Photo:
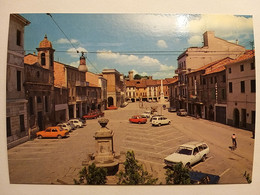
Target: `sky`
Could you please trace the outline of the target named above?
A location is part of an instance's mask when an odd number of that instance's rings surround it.
[[[215,31],[215,36],[234,43],[238,40],[239,44],[251,50],[250,42],[254,41],[253,28],[253,16],[227,15],[171,14],[57,14],[51,13],[51,16],[46,14],[20,14],[32,23],[25,27],[25,41],[24,45],[26,54],[36,52],[36,49],[46,34],[52,45],[55,50],[54,59],[65,64],[78,67],[81,54],[75,51],[84,52],[87,59],[87,64],[89,71],[96,73],[101,73],[103,69],[112,68],[128,76],[128,71],[133,70],[135,74],[139,74],[143,76],[153,76],[154,79],[171,78],[176,74],[174,72],[177,67],[177,57],[189,47],[203,47],[203,33],[207,31]]]

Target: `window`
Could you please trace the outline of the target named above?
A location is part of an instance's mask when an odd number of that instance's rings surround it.
[[[241,93],[245,93],[245,81],[241,81],[240,84],[241,82]]]
[[[24,119],[24,115],[20,115],[19,118],[20,116],[20,131],[23,132],[25,131]]]
[[[45,53],[42,53],[41,56],[41,65],[46,65]]]
[[[51,132],[51,129],[46,129],[45,133],[46,132]]]
[[[7,130],[6,128],[7,132],[7,137],[11,136],[12,135],[11,130],[11,121],[10,117],[8,117],[6,118]]]
[[[240,70],[241,72],[244,71],[244,65],[240,65]]]
[[[194,147],[194,151],[193,155],[196,155],[199,151],[200,150],[196,147],[195,149]]]
[[[21,91],[21,71],[17,71],[17,91]]]
[[[254,70],[255,68],[255,63],[253,61],[251,64],[251,70]]]
[[[229,82],[229,93],[232,93],[233,92],[232,87],[232,82]]]
[[[213,84],[213,77],[211,77],[210,80],[211,84]]]
[[[50,53],[50,66],[53,66],[53,53]]]
[[[229,73],[232,73],[231,68],[228,69]]]
[[[37,103],[41,103],[42,102],[41,97],[38,96],[37,99]]]
[[[223,81],[225,84],[226,80],[226,75],[223,75],[222,79],[222,83]]]
[[[217,77],[215,75],[214,80],[215,78],[215,83],[217,83]]]
[[[255,111],[253,111],[251,112],[252,118],[252,119],[251,123],[254,124],[255,124]]]
[[[19,30],[17,30],[17,34],[15,35],[17,35],[16,40],[16,44],[19,46],[21,46],[21,31]]]
[[[206,80],[207,79],[203,78],[203,85],[206,85]]]
[[[251,92],[254,93],[256,92],[256,87],[255,80],[251,80]]]

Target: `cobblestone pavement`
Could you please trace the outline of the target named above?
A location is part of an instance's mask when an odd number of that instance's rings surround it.
[[[152,127],[150,123],[142,124],[133,124],[128,122],[128,118],[135,114],[140,114],[145,110],[149,108],[156,103],[144,103],[144,108],[139,108],[139,102],[135,103],[130,103],[127,107],[116,110],[109,110],[105,111],[105,117],[109,119],[108,128],[114,131],[114,147],[117,154],[121,154],[122,159],[127,150],[133,150],[138,161],[143,164],[144,168],[155,177],[159,178],[159,182],[165,183],[165,170],[163,159],[168,155],[175,151],[179,145],[192,140],[202,140],[208,142],[210,149],[210,153],[206,161],[198,163],[191,168],[194,170],[221,176],[220,183],[224,184],[243,183],[247,183],[243,175],[246,170],[252,176],[252,170],[254,143],[250,132],[206,120],[189,117],[179,117],[174,113],[170,113],[163,109],[157,104],[159,114],[163,114],[171,120],[171,124],[159,127]],[[9,150],[8,151],[10,178],[11,183],[58,184],[73,184],[73,179],[78,177],[77,174],[82,168],[82,161],[88,159],[88,155],[95,152],[95,141],[93,137],[95,133],[100,127],[96,119],[88,120],[86,126],[72,132],[68,138],[60,140],[56,139],[46,139],[29,141]],[[236,133],[238,141],[238,148],[234,151],[230,151],[231,137],[232,133]],[[112,184],[116,183],[116,177],[108,177],[108,184]]]

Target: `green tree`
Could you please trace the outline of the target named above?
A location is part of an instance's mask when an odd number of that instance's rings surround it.
[[[166,184],[191,184],[189,172],[189,169],[185,167],[184,167],[182,163],[178,163],[171,168],[173,169],[168,168],[166,172]]]
[[[106,184],[107,178],[107,170],[104,168],[96,167],[96,166],[93,162],[89,167],[88,165],[88,170],[85,166],[79,173],[79,180],[74,179],[74,183],[79,185],[80,184],[98,185],[102,185]]]
[[[134,77],[135,80],[138,80],[142,78],[142,76],[138,74],[135,74]]]
[[[124,163],[124,171],[120,171],[118,176],[119,178],[118,184],[132,185],[136,185],[140,184],[147,185],[156,184],[158,178],[152,178],[152,175],[148,174],[148,172],[146,171],[144,171],[143,166],[138,164],[138,162],[135,158],[134,152],[132,151],[128,151],[126,155],[126,160]]]

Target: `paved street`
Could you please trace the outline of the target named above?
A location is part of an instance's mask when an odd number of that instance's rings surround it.
[[[135,103],[130,103],[127,107],[116,110],[109,110],[105,111],[105,117],[109,119],[108,128],[114,130],[114,147],[117,154],[121,153],[121,155],[128,150],[132,150],[136,153],[136,158],[143,164],[145,169],[155,177],[159,177],[159,182],[165,183],[165,170],[163,162],[163,158],[175,151],[179,145],[192,140],[202,140],[208,143],[210,149],[210,153],[206,161],[198,163],[192,167],[193,170],[218,175],[220,176],[220,183],[224,184],[247,183],[243,175],[246,170],[252,176],[252,170],[254,143],[251,132],[235,128],[210,121],[188,117],[178,117],[175,113],[171,113],[158,107],[159,114],[163,114],[171,120],[171,124],[159,127],[152,127],[150,123],[144,124],[132,124],[128,122],[128,118],[135,114],[140,114],[156,103],[144,103],[144,108],[139,108],[139,102]],[[13,148],[8,151],[10,176],[11,183],[58,184],[66,183],[73,184],[73,178],[77,178],[77,174],[82,167],[82,162],[88,158],[88,154],[95,153],[95,145],[94,134],[100,127],[96,119],[87,121],[87,125],[83,128],[78,129],[71,133],[70,137],[61,140],[53,139],[32,140]],[[237,135],[238,147],[236,151],[232,151],[228,148],[231,144],[231,136],[234,132]],[[110,177],[107,183],[112,184],[115,178]]]

